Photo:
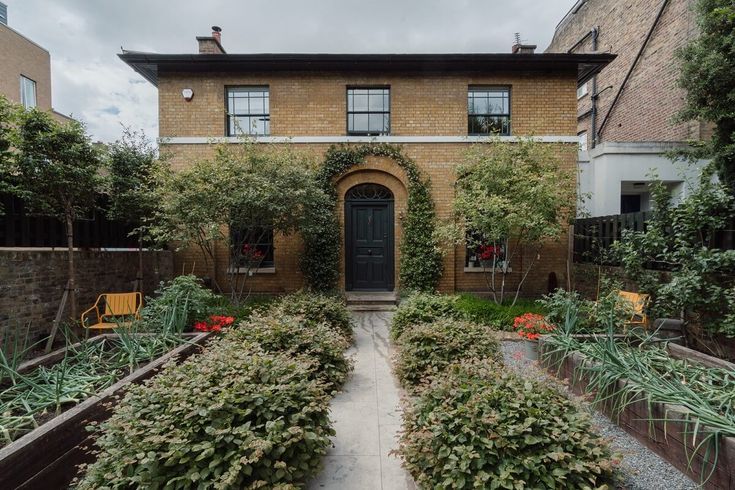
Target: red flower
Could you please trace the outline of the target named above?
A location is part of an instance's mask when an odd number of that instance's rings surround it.
[[[546,323],[544,316],[532,313],[526,313],[514,319],[513,329],[518,331],[518,335],[529,340],[537,340],[541,335],[553,331],[556,327],[553,325]]]
[[[235,319],[235,318],[231,316],[215,315],[211,315],[208,322],[204,321],[195,323],[194,328],[195,330],[205,332],[221,332],[224,328],[233,324]]]

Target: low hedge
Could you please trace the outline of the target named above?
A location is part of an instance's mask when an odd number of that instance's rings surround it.
[[[179,365],[169,363],[160,374],[142,385],[131,388],[110,419],[102,424],[102,433],[98,440],[97,461],[86,468],[86,474],[77,484],[80,489],[132,488],[292,488],[316,474],[334,433],[328,415],[329,397],[322,382],[314,379],[315,363],[307,357],[297,357],[287,353],[266,353],[253,349],[242,349],[242,343],[225,338],[214,342],[202,354],[191,357]]]
[[[442,489],[499,488],[509,489],[532,488],[571,488],[584,489],[603,488],[612,478],[612,463],[603,439],[594,434],[589,417],[581,412],[566,398],[553,389],[536,382],[526,380],[505,370],[502,366],[475,360],[454,364],[426,390],[404,414],[404,430],[401,437],[399,451],[407,468],[420,487]]]
[[[457,297],[453,296],[424,293],[416,293],[402,300],[393,317],[391,328],[391,334],[394,339],[399,339],[405,330],[412,326],[420,324],[429,323],[441,318],[452,318],[459,319],[461,316],[456,307]]]
[[[233,338],[258,346],[267,352],[282,352],[296,356],[305,355],[318,362],[318,369],[314,374],[325,382],[328,390],[333,391],[337,389],[344,383],[352,366],[351,360],[346,357],[344,352],[349,346],[349,342],[337,331],[325,322],[316,323],[303,317],[286,314],[277,308],[269,311],[252,313],[249,319],[241,323],[231,333]]]
[[[448,319],[441,319],[434,322],[413,326],[404,331],[400,339],[395,372],[403,384],[411,391],[430,381],[433,376],[444,372],[448,365],[466,358],[482,358],[502,362],[502,356],[499,342],[494,336],[492,330],[485,326],[463,321]]]
[[[351,341],[353,337],[353,324],[349,312],[346,307],[344,301],[339,297],[323,294],[302,292],[298,292],[283,297],[273,306],[284,313],[291,315],[302,315],[310,321],[317,323],[325,322],[343,334],[347,339]]]

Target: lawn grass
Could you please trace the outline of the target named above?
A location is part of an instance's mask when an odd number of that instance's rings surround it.
[[[511,331],[514,318],[528,312],[542,314],[546,314],[546,310],[533,300],[519,298],[515,305],[511,306],[512,299],[507,301],[502,305],[498,305],[491,299],[484,299],[468,293],[463,293],[458,295],[456,304],[456,308],[464,314],[467,319],[482,324],[490,326],[498,330]]]

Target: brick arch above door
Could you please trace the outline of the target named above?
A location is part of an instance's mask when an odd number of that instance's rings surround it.
[[[399,276],[400,248],[402,237],[402,229],[401,218],[406,214],[408,193],[406,186],[401,178],[402,170],[393,164],[395,174],[373,165],[370,159],[364,164],[354,167],[336,181],[336,187],[338,199],[337,208],[340,226],[340,255],[339,268],[340,274],[339,285],[344,291],[345,285],[345,197],[348,191],[356,185],[369,183],[382,185],[392,192],[394,200],[394,237],[395,241],[394,252],[394,276],[396,280],[396,290],[399,286],[398,281]]]

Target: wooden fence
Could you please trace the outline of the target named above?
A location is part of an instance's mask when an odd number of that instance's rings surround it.
[[[614,242],[621,239],[623,230],[647,231],[647,224],[651,216],[651,212],[630,213],[590,218],[576,219],[574,225],[574,262],[597,263],[604,265],[617,265],[606,256],[605,252]],[[735,220],[731,220],[726,229],[718,232],[713,236],[712,247],[726,250],[735,250]],[[660,268],[653,264],[651,268]]]
[[[29,214],[22,200],[11,196],[0,196],[4,212],[0,216],[0,247],[43,248],[61,248],[66,247],[66,239],[64,225],[58,218],[34,215]],[[84,219],[79,219],[74,222],[75,247],[85,249],[116,248],[138,248],[138,238],[129,235],[133,227],[126,223],[107,219],[105,213],[101,211],[96,211]],[[104,198],[100,204],[104,206]]]

